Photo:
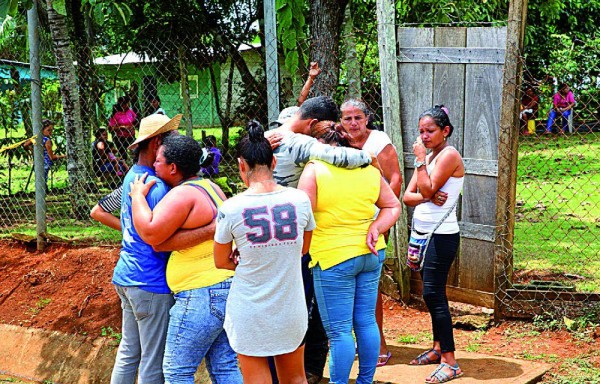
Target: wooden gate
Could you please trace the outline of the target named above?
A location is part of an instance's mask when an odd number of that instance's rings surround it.
[[[502,78],[506,41],[506,27],[472,28],[446,28],[398,28],[399,55],[398,60],[399,95],[406,184],[414,172],[412,146],[418,135],[418,117],[420,113],[436,104],[443,104],[448,107],[450,119],[456,129],[448,143],[458,149],[464,158],[466,172],[462,198],[459,203],[458,215],[461,232],[461,242],[459,255],[451,270],[448,283],[448,296],[451,300],[494,308],[494,253],[498,164],[498,154],[499,120],[502,96]],[[420,293],[421,287],[419,274],[413,274],[411,278],[411,292]]]

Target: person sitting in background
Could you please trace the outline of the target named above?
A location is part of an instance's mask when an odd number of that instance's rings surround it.
[[[520,115],[521,125],[521,129],[526,128],[522,131],[524,135],[535,133],[535,126],[534,124],[532,133],[528,128],[529,120],[536,120],[538,113],[539,101],[540,101],[539,97],[531,86],[527,86],[526,90],[521,99],[521,110]]]
[[[206,177],[214,177],[219,175],[219,165],[221,161],[222,156],[220,151],[217,146],[216,137],[212,135],[209,135],[204,138],[203,142],[204,146],[212,155],[212,162],[207,166],[202,166],[201,171],[202,175]]]
[[[158,95],[156,95],[151,98],[150,103],[146,116],[154,114],[159,114],[166,115],[165,111],[161,106],[161,101]]]
[[[127,152],[128,148],[135,139],[135,126],[137,122],[137,115],[130,107],[130,100],[128,96],[121,96],[114,105],[112,114],[109,120],[109,126],[117,152],[120,158],[127,160],[128,156]]]
[[[108,139],[108,134],[106,128],[100,128],[95,133],[96,140],[92,144],[92,154],[94,170],[95,174],[98,176],[104,173],[112,173],[120,177],[124,175],[129,169],[129,168],[125,162],[114,155],[112,148],[112,143]]]
[[[568,129],[568,120],[573,108],[575,104],[574,96],[569,87],[566,83],[561,83],[558,88],[558,92],[553,97],[553,107],[549,112],[545,134],[549,134],[552,133],[553,126],[556,119],[559,115],[562,119],[562,128],[557,131],[564,135]]]
[[[48,174],[50,169],[56,160],[61,159],[66,157],[66,155],[58,155],[54,154],[52,147],[52,142],[51,138],[53,131],[55,123],[47,118],[42,121],[43,146],[44,154],[44,177],[47,185]],[[26,141],[23,145],[26,149],[32,148],[33,142],[31,139]]]

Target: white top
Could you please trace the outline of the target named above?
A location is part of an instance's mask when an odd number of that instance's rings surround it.
[[[308,320],[301,270],[301,262],[304,231],[313,231],[316,225],[308,196],[302,191],[291,188],[285,188],[270,193],[256,194],[243,193],[224,202],[219,211],[214,241],[224,244],[234,241],[240,253],[239,260],[227,300],[224,327],[234,352],[250,356],[273,356],[292,352],[299,347],[306,333]]]
[[[448,193],[448,197],[444,205],[440,207],[430,202],[418,204],[415,208],[413,216],[414,229],[418,231],[427,233],[431,232],[442,218],[453,205],[459,197],[462,191],[464,177],[450,177],[444,185],[439,190]],[[453,234],[459,232],[459,228],[456,213],[456,205],[453,210],[440,226],[436,229],[435,233],[440,234]],[[436,163],[437,158],[439,158],[439,154],[426,167],[428,175],[431,175]],[[440,153],[450,148],[455,151],[455,147],[447,146]]]
[[[391,140],[385,132],[376,130],[371,130],[369,135],[366,141],[363,146],[362,150],[367,151],[377,157],[381,151],[388,145],[391,144],[393,145]]]

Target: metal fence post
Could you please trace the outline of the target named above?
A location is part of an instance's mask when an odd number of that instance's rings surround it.
[[[267,99],[268,121],[272,122],[276,120],[279,114],[279,75],[278,66],[277,43],[276,21],[275,0],[264,0],[264,17],[265,39],[265,53],[266,57],[265,61],[266,65]]]
[[[30,51],[30,69],[31,91],[31,114],[33,130],[36,137],[36,143],[34,147],[34,162],[35,174],[36,218],[37,247],[38,251],[43,251],[45,247],[45,238],[47,229],[46,222],[46,185],[43,154],[43,135],[41,122],[42,118],[41,84],[40,81],[40,59],[39,52],[40,40],[38,30],[38,22],[37,3],[34,1],[31,8],[27,11],[28,27],[28,36]]]

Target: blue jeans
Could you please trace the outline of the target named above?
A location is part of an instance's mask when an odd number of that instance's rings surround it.
[[[136,287],[130,287],[114,286],[121,300],[122,312],[122,339],[119,346],[111,378],[111,384],[134,384],[139,374],[137,384],[160,384],[165,383],[162,368],[163,357],[169,319],[169,311],[173,303],[173,296],[169,294],[155,294]]]
[[[213,383],[233,384],[242,383],[242,377],[238,367],[236,355],[229,343],[226,333],[223,328],[226,303],[231,283],[231,278],[208,287],[184,291],[175,294],[175,303],[170,312],[170,319],[163,365],[163,369],[165,376],[165,382],[171,384],[179,383],[193,384],[195,374],[203,358],[206,358],[206,366]]]
[[[378,287],[382,265],[385,258],[385,250],[380,250],[377,256],[370,253],[355,257],[325,270],[318,265],[313,268],[313,274],[315,289],[315,293],[324,328],[330,341],[330,358],[329,362],[330,378],[330,383],[347,383],[356,352],[352,331],[353,327],[358,349],[359,371],[356,383],[363,384],[372,383],[378,357],[380,340],[379,331],[375,317],[375,310]]]
[[[546,130],[546,131],[551,133],[554,122],[555,121],[557,117],[562,116],[562,129],[565,133],[568,129],[568,119],[572,111],[573,110],[568,110],[561,113],[559,113],[553,109],[551,109],[549,113],[549,116],[547,121]]]
[[[426,255],[421,275],[423,283],[423,298],[429,310],[432,321],[433,340],[440,342],[442,353],[455,351],[455,346],[453,336],[452,322],[446,292],[446,286],[448,274],[452,263],[456,256],[460,240],[459,232],[454,234],[433,234]]]

